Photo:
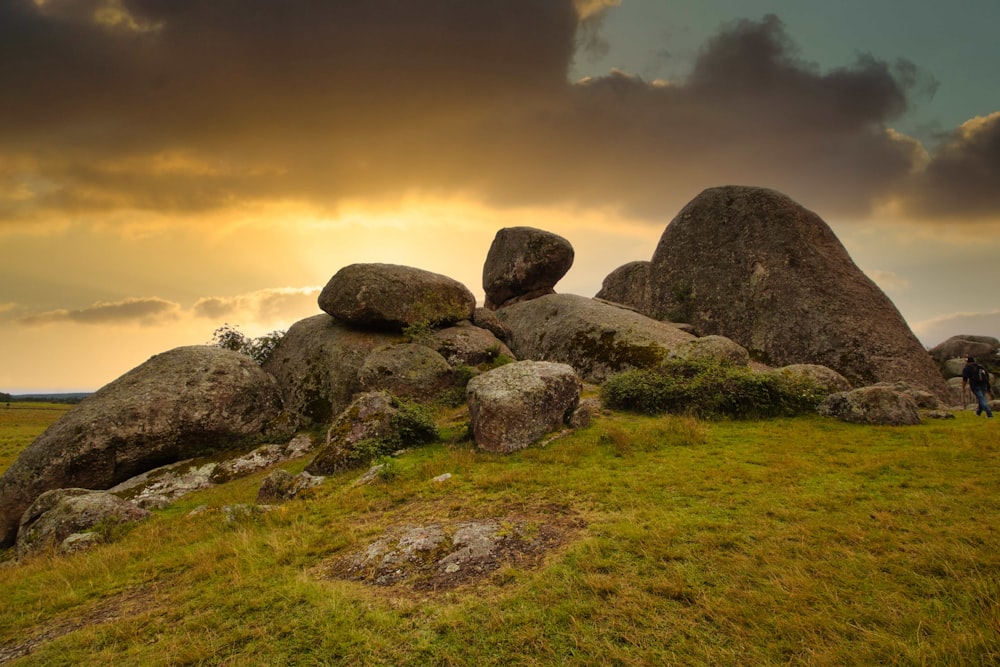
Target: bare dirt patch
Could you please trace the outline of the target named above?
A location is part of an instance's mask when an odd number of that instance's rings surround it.
[[[503,566],[507,565],[523,569],[532,569],[541,565],[546,555],[572,540],[587,527],[584,520],[566,508],[550,505],[527,512],[506,513],[495,517],[399,524],[389,527],[374,541],[350,553],[323,564],[316,571],[321,578],[355,581],[395,592],[410,591],[421,594],[450,591],[460,586],[484,583]]]

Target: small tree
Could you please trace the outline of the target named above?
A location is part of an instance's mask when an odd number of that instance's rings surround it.
[[[212,343],[218,347],[242,353],[248,356],[260,365],[266,362],[277,345],[286,333],[284,330],[276,330],[256,338],[248,337],[240,331],[237,326],[232,326],[227,323],[213,331]]]

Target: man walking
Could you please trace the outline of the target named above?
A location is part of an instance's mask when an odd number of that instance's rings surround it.
[[[963,383],[963,395],[966,387],[969,386],[977,401],[977,406],[976,415],[980,416],[984,411],[988,418],[992,418],[993,414],[986,399],[986,393],[992,394],[989,378],[989,374],[985,367],[977,363],[974,357],[968,356],[962,373]]]

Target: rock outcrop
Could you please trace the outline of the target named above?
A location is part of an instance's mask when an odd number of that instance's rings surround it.
[[[628,369],[654,366],[667,357],[672,350],[694,339],[692,335],[668,323],[656,321],[632,310],[609,303],[576,295],[560,294],[547,296],[507,306],[497,312],[501,320],[510,332],[508,344],[518,359],[553,361],[569,364],[588,382],[600,383],[612,374]]]
[[[771,366],[804,363],[824,365],[840,373],[858,387],[881,381],[903,381],[926,388],[944,399],[949,395],[937,368],[891,301],[857,267],[829,227],[819,216],[776,191],[761,188],[730,186],[707,189],[683,208],[666,228],[651,259],[649,273],[649,304],[629,303],[655,318],[690,323],[700,335],[721,334],[744,346],[754,358]]]
[[[102,490],[158,466],[213,451],[253,446],[267,439],[290,436],[292,423],[284,409],[277,382],[246,355],[212,346],[195,346],[175,349],[155,356],[98,391],[75,407],[37,438],[0,478],[0,548],[12,545],[21,515],[38,496],[51,489],[75,487]]]
[[[486,297],[486,308],[494,310],[508,304],[554,293],[554,286],[571,268],[574,258],[573,248],[567,240],[553,233],[529,227],[509,227],[498,231],[488,252],[483,271],[483,286]]]
[[[330,279],[318,298],[320,308],[333,317],[359,327],[399,331],[408,326],[418,324],[443,326],[472,318],[475,307],[475,298],[466,286],[448,277],[413,267],[374,263],[370,264],[352,264],[341,269]]]
[[[581,383],[573,368],[565,364],[539,361],[522,361],[508,364],[482,374],[470,380],[467,386],[467,393],[472,431],[477,445],[487,451],[507,453],[526,447],[547,433],[559,429],[571,416],[579,402]]]
[[[33,553],[60,546],[71,535],[91,530],[99,525],[108,525],[139,521],[148,517],[151,513],[110,493],[77,488],[62,488],[48,491],[40,495],[24,513],[20,522],[16,545],[17,558],[21,558]]]

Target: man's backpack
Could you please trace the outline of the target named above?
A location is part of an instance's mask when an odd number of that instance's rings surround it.
[[[975,379],[978,384],[989,385],[989,374],[985,367],[981,365],[977,364],[975,372]]]

